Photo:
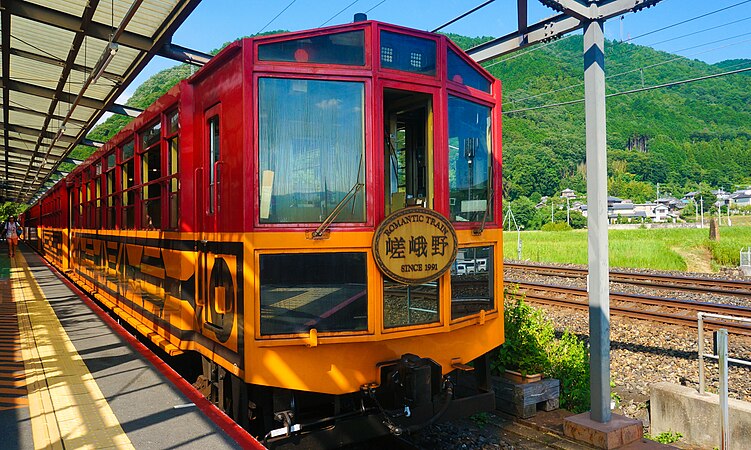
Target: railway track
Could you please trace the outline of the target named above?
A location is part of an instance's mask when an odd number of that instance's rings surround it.
[[[659,289],[676,290],[743,297],[751,299],[751,281],[725,280],[706,277],[696,277],[680,275],[662,275],[654,274],[634,273],[622,270],[610,270],[610,281],[615,282],[649,287]],[[530,272],[541,275],[564,277],[587,278],[587,269],[571,267],[562,267],[547,265],[513,263],[504,262],[504,268],[514,270]]]
[[[751,308],[733,305],[693,301],[645,295],[639,295],[611,292],[610,297],[611,303],[610,308],[611,314],[697,328],[697,312],[703,312],[727,315],[751,319]],[[519,292],[524,294],[526,300],[537,303],[580,309],[588,309],[586,289],[564,286],[533,283],[509,279],[504,279],[505,284],[518,286]],[[705,319],[705,326],[710,329],[726,328],[731,334],[751,336],[751,324],[745,323],[714,319]]]

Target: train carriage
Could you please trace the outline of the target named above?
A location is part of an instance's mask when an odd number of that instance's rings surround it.
[[[202,355],[205,393],[243,426],[278,446],[304,438],[329,446],[380,434],[410,432],[436,420],[492,409],[495,401],[489,383],[489,353],[503,342],[501,191],[501,85],[444,36],[366,20],[340,26],[241,40],[227,46],[194,75],[176,85],[32,206],[24,217],[29,239],[39,252],[140,333],[171,355],[193,352]]]

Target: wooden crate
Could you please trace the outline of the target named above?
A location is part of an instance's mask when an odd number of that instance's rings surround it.
[[[516,384],[503,378],[493,376],[492,380],[496,398],[496,409],[516,416],[520,418],[528,418],[534,416],[539,408],[548,412],[559,408],[559,380],[555,379],[543,379],[532,383]]]

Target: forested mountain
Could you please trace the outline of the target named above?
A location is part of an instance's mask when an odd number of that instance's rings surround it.
[[[730,191],[737,185],[751,185],[751,71],[676,86],[607,98],[607,108],[610,194],[639,201],[654,200],[656,182],[661,184],[661,191],[679,195],[687,191],[722,187]],[[585,193],[584,164],[585,150],[584,103],[521,111],[530,108],[583,99],[582,36],[574,35],[536,48],[505,56],[485,64],[491,73],[502,80],[504,105],[503,128],[504,196],[511,200],[524,196],[532,198],[555,195],[567,187]],[[612,94],[682,80],[698,78],[751,66],[751,60],[731,60],[712,65],[633,44],[606,41],[607,93]],[[126,104],[144,109],[177,82],[196,70],[186,65],[179,65],[155,75],[137,89]],[[122,117],[112,117],[89,134],[95,140],[107,140],[128,121]],[[449,35],[460,47],[467,48],[489,39]],[[81,146],[76,152],[79,158],[92,150]]]
[[[751,184],[751,71],[665,88],[607,98],[607,124],[609,172],[609,194],[639,201],[653,200],[655,183],[661,183],[661,191],[680,195],[690,190],[724,187],[727,191],[739,184]],[[568,187],[582,194],[586,189],[583,175],[585,150],[584,103],[516,112],[512,111],[583,99],[582,36],[575,35],[489,67],[490,72],[502,80],[504,92],[503,150],[505,195],[512,200],[521,196],[553,195]],[[698,78],[751,66],[751,60],[734,60],[712,65],[633,44],[606,41],[607,94],[611,94],[683,80]]]

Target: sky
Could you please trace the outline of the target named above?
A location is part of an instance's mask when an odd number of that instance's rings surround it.
[[[381,21],[422,30],[432,30],[481,4],[483,0],[203,0],[175,33],[172,42],[179,45],[204,52],[208,52],[241,36],[251,35],[262,31],[283,30],[296,31],[352,22],[355,12],[367,12],[368,19]],[[607,39],[624,40],[714,64],[725,59],[751,58],[751,0],[663,0],[653,7],[606,21],[605,31]],[[516,0],[497,0],[440,31],[469,36],[502,36],[517,30]],[[134,89],[153,74],[178,63],[156,56],[117,102],[124,102]],[[529,23],[532,24],[557,13],[535,0],[529,0]]]

